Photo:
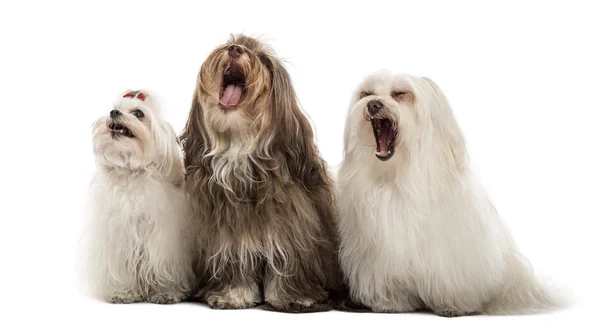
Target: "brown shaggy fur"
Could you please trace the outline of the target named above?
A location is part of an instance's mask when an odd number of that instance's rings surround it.
[[[337,206],[332,181],[314,143],[312,128],[299,107],[289,74],[270,49],[258,40],[241,35],[233,38],[226,44],[213,51],[201,68],[189,118],[181,138],[185,152],[186,186],[194,204],[199,227],[198,242],[203,254],[198,271],[204,276],[202,297],[212,308],[249,308],[264,302],[276,310],[290,312],[309,310],[326,300],[330,292],[338,291],[342,281],[338,263]],[[243,71],[245,77],[244,96],[235,109],[227,109],[218,104],[226,66]],[[227,50],[230,45],[239,45],[244,51],[237,59]]]

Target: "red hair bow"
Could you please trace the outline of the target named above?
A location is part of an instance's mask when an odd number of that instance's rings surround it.
[[[147,95],[142,92],[138,91],[131,91],[123,96],[123,98],[135,98],[139,99],[143,101],[147,98]]]

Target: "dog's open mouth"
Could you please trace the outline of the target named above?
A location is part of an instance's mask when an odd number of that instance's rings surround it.
[[[394,151],[395,141],[397,133],[397,129],[395,128],[392,120],[385,118],[372,118],[370,120],[373,130],[374,135],[376,142],[376,152],[375,154],[378,159],[384,161],[388,160],[394,155]]]
[[[223,76],[221,88],[219,104],[225,109],[233,109],[242,102],[245,91],[245,81],[246,83],[245,75],[241,66],[233,61],[227,62],[227,64],[223,72]]]
[[[111,131],[111,135],[113,138],[117,138],[121,136],[123,136],[131,138],[135,137],[135,136],[128,127],[125,126],[119,122],[112,121],[108,126]]]

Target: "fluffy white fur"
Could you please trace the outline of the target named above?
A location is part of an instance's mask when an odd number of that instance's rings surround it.
[[[368,77],[353,95],[346,123],[344,147],[344,160],[338,174],[341,212],[341,263],[350,287],[352,298],[379,312],[407,312],[419,309],[430,309],[442,316],[454,316],[477,313],[496,314],[532,313],[554,309],[565,304],[563,297],[556,289],[534,275],[526,259],[520,253],[508,230],[469,167],[464,139],[447,100],[437,85],[429,79],[380,71]],[[398,132],[395,142],[395,154],[385,162],[375,156],[375,140],[366,105],[371,100],[379,100],[385,108],[384,114],[395,121]],[[396,91],[406,92],[398,97],[391,96]]]
[[[146,301],[157,303],[172,303],[180,301],[186,297],[193,287],[192,250],[189,222],[190,214],[183,187],[183,165],[181,152],[173,128],[159,117],[158,107],[153,98],[149,96],[143,101],[137,98],[118,98],[114,108],[123,114],[116,119],[134,134],[131,138],[115,131],[115,120],[108,116],[100,118],[94,125],[93,136],[93,145],[98,167],[92,186],[93,206],[90,225],[87,229],[86,278],[90,290],[94,295],[114,303],[128,303]],[[140,119],[134,115],[137,109],[144,114]]]

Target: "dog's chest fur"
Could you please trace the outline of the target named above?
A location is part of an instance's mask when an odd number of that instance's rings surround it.
[[[373,294],[384,293],[387,287],[398,283],[413,293],[425,297],[434,289],[420,290],[424,286],[432,284],[441,288],[451,288],[474,286],[485,283],[479,272],[484,271],[490,272],[501,271],[502,245],[491,230],[488,222],[481,222],[479,210],[470,204],[461,204],[469,201],[470,197],[458,193],[434,200],[411,193],[396,186],[392,183],[383,184],[361,179],[348,180],[342,179],[339,187],[350,194],[340,198],[341,202],[342,262],[345,272],[350,273],[351,285],[354,278],[354,285],[366,292],[367,288],[374,288]]]
[[[122,224],[135,225],[140,229],[152,223],[150,220],[164,214],[167,209],[164,203],[164,199],[171,199],[176,201],[176,198],[167,196],[167,186],[150,175],[139,173],[141,174],[121,175],[111,174],[107,175],[105,183],[99,187],[105,201],[105,209],[109,212],[109,216],[116,220]]]
[[[287,245],[292,239],[301,237],[294,235],[294,231],[299,229],[318,238],[314,231],[313,220],[319,219],[316,208],[304,189],[289,178],[289,173],[285,172],[287,168],[283,162],[266,161],[237,153],[224,153],[209,160],[210,167],[206,168],[206,190],[203,199],[205,213],[202,217],[206,220],[203,228],[212,231],[206,235],[212,239],[205,249],[217,262],[221,258],[235,258],[244,266],[251,266],[266,258],[272,261],[276,253],[282,249],[291,251]]]
[[[220,206],[226,206],[238,208],[259,208],[266,202],[284,202],[278,187],[282,184],[281,177],[285,175],[282,171],[285,167],[273,160],[265,160],[256,155],[239,152],[239,147],[232,145],[227,151],[211,158],[209,168],[208,188],[214,201]]]

